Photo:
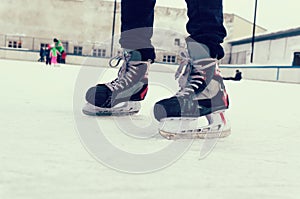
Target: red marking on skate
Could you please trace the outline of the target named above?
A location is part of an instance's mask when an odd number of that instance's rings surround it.
[[[224,88],[224,92],[223,90],[224,94],[222,98],[224,103],[227,108],[228,106],[228,95],[225,89]]]
[[[226,120],[224,115],[222,111],[220,114],[220,116],[224,124],[226,125]]]
[[[140,94],[141,99],[144,99],[146,94],[148,90],[148,86],[147,86],[144,91]]]
[[[221,71],[219,67],[219,65],[220,64],[216,63],[215,72],[215,76],[223,77],[222,76]]]
[[[221,72],[219,69],[216,69],[215,72],[216,73],[213,75],[218,76],[222,77]]]

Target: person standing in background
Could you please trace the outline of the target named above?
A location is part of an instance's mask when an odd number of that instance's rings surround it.
[[[41,46],[40,51],[40,59],[37,61],[41,62],[45,62],[44,61],[45,52],[43,46]]]
[[[60,54],[56,47],[54,45],[52,46],[51,47],[50,54],[51,60],[51,64],[53,64],[54,66],[59,62],[57,61],[59,54],[60,56]]]
[[[47,66],[48,64],[51,65],[51,57],[50,56],[51,46],[52,45],[48,44],[45,51],[46,63]]]
[[[63,52],[61,56],[61,63],[63,64],[67,63],[66,62],[67,53],[65,52]]]
[[[59,53],[57,57],[57,62],[60,63],[62,62],[61,58],[62,54],[66,51],[65,50],[62,44],[62,43],[59,39],[55,38],[53,40],[54,44],[55,42],[55,47]]]

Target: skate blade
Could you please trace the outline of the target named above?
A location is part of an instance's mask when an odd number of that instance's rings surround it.
[[[208,139],[223,138],[229,136],[231,133],[231,127],[229,123],[224,114],[225,110],[220,110],[222,111],[217,111],[208,115],[206,115],[206,119],[209,125],[201,125],[200,118],[183,118],[185,117],[179,118],[168,118],[163,121],[161,121],[163,125],[159,130],[160,135],[167,139]],[[176,128],[168,128],[168,127],[176,124],[181,124]],[[167,127],[166,124],[170,124]],[[196,126],[200,125],[200,127]]]
[[[136,114],[140,111],[124,112],[118,112],[120,113],[105,111],[91,112],[83,109],[82,111],[85,115],[92,116],[127,116]]]
[[[218,132],[192,132],[192,131],[184,133],[179,133],[167,132],[163,130],[160,130],[159,132],[161,136],[169,140],[186,139],[211,139],[220,138],[224,138],[230,135],[231,134],[231,130],[229,129],[224,131]]]
[[[92,116],[125,116],[132,115],[138,113],[140,109],[140,105],[139,102],[133,102],[127,103],[127,102],[125,103],[120,103],[120,105],[118,105],[112,108],[103,108],[97,107],[93,105],[88,103],[83,107],[82,111],[85,115]]]

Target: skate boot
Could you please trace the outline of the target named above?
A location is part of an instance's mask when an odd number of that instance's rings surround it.
[[[84,114],[95,116],[125,115],[128,115],[136,113],[140,110],[140,101],[144,99],[146,95],[148,88],[148,69],[151,62],[141,61],[141,54],[137,51],[124,51],[122,57],[118,56],[112,59],[119,61],[115,66],[111,65],[112,61],[111,59],[110,64],[113,68],[120,63],[123,58],[123,63],[118,73],[118,77],[114,80],[108,83],[103,84],[99,84],[89,89],[86,94],[86,101],[88,102],[82,110]]]
[[[173,97],[157,102],[154,107],[154,116],[160,123],[159,131],[162,136],[168,139],[177,139],[186,138],[190,139],[197,138],[212,138],[225,137],[230,134],[230,126],[225,116],[225,111],[229,106],[229,100],[223,82],[223,80],[218,68],[218,64],[216,59],[211,58],[207,46],[194,42],[187,42],[188,52],[181,52],[182,61],[174,77],[179,78],[179,85],[180,89]],[[203,121],[201,119],[202,115],[207,118]]]

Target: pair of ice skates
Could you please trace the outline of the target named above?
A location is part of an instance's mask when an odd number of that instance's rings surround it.
[[[224,113],[229,106],[229,102],[223,81],[218,69],[218,64],[216,59],[210,58],[209,51],[205,45],[194,42],[188,44],[188,53],[181,52],[182,61],[175,75],[179,82],[180,90],[172,97],[157,102],[154,106],[154,116],[160,122],[159,129],[160,134],[168,139],[189,138],[212,138],[225,137],[230,134],[230,127]],[[140,102],[145,98],[148,88],[148,70],[150,65],[150,61],[141,61],[141,54],[137,51],[127,51],[125,50],[122,57],[115,58],[124,61],[118,73],[118,77],[109,83],[99,84],[89,89],[86,94],[87,105],[82,109],[84,114],[96,116],[123,115],[136,114],[140,109]],[[206,117],[207,124],[200,124],[199,120],[202,115]]]

